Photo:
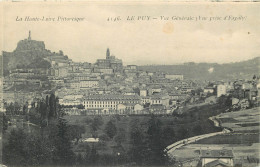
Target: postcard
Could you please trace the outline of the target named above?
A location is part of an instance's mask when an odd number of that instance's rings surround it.
[[[154,1],[52,2],[1,2],[0,6],[1,94],[1,142],[0,165],[9,167],[20,166],[142,166],[199,166],[203,167],[228,166],[258,166],[260,145],[259,136],[259,98],[260,27],[259,16],[260,3],[254,2],[186,2]]]

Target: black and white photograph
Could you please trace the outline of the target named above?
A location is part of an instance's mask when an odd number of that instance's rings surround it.
[[[153,166],[186,167],[256,167],[260,165],[260,97],[259,93],[260,85],[260,2],[177,2],[152,0],[146,1],[61,2],[0,2],[0,9],[0,88],[0,166],[5,167],[131,167]]]

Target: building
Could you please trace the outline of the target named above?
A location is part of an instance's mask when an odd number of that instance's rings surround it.
[[[171,74],[165,74],[165,78],[172,80],[183,80],[184,79],[183,75]]]
[[[109,110],[117,110],[119,104],[140,104],[141,102],[141,100],[139,96],[135,95],[127,95],[108,94],[104,95],[91,95],[84,98],[83,104],[85,107],[85,109],[93,109],[100,110],[104,109]]]
[[[93,79],[87,79],[89,80],[84,80],[76,81],[74,80],[70,82],[69,83],[70,88],[77,90],[84,89],[94,88],[98,88],[99,86],[99,80]]]
[[[244,109],[249,108],[250,105],[248,99],[243,99],[239,101],[238,105],[239,105],[241,109]]]
[[[142,100],[142,104],[145,105],[145,104],[156,105],[169,106],[170,97],[167,95],[155,94],[157,95],[147,96],[141,96]]]
[[[218,85],[217,88],[217,97],[221,97],[219,96],[224,95],[226,94],[226,86],[224,85]]]
[[[207,87],[205,88],[204,88],[203,92],[206,93],[212,93],[210,94],[214,93],[214,88],[212,87]]]
[[[140,89],[139,93],[140,91],[140,96],[146,97],[147,95],[147,90],[145,89]]]
[[[229,167],[234,166],[234,164],[233,160],[234,156],[232,150],[228,150],[225,149],[221,150],[201,150],[200,153],[200,157],[201,165],[199,166],[206,167]]]
[[[111,56],[110,53],[110,51],[108,47],[106,54],[106,59],[97,59],[96,63],[95,64],[98,68],[103,69],[113,69],[114,72],[121,71],[122,71],[123,67],[123,64],[121,59],[117,59],[115,56]]]
[[[128,66],[124,68],[124,73],[129,73],[138,71],[137,70],[137,66],[135,65],[126,65]]]
[[[155,95],[151,97],[150,100],[150,104],[153,105],[158,105],[169,106],[169,102],[170,98],[168,95]]]
[[[117,108],[118,114],[138,114],[143,110],[143,106],[139,104],[131,103],[127,103],[129,104],[118,104]]]
[[[127,65],[127,69],[128,68],[132,70],[136,70],[137,68],[137,66],[135,65]]]
[[[239,99],[235,98],[232,98],[232,106],[235,105],[237,105],[239,103]]]
[[[151,104],[150,103],[151,100],[149,96],[143,96],[141,97],[142,99],[142,103],[143,105],[147,104]]]
[[[81,89],[94,88],[98,88],[99,84],[99,80],[81,80],[79,83],[80,90]]]

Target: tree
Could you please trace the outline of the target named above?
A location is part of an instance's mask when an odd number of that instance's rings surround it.
[[[14,115],[15,114],[14,111],[14,104],[12,102],[9,104],[5,103],[6,113],[8,115]]]
[[[188,137],[188,129],[187,129],[183,127],[182,127],[178,129],[178,133],[179,139],[184,139]]]
[[[59,99],[57,96],[55,99],[55,108],[56,118],[57,118],[61,117],[65,115],[64,111],[61,109],[61,105],[59,103]]]
[[[25,115],[27,114],[28,108],[28,103],[27,101],[25,105],[23,105],[23,110],[22,114]]]
[[[76,108],[80,109],[84,109],[85,108],[83,104],[81,104],[76,106],[78,107]]]
[[[79,139],[83,136],[81,135],[85,133],[85,128],[84,126],[76,125],[70,125],[68,128],[68,132],[70,139],[71,140],[76,139],[76,144],[78,144]]]
[[[106,134],[112,139],[116,134],[117,133],[117,129],[114,123],[110,120],[106,125],[105,130]]]
[[[97,131],[100,126],[104,124],[103,123],[102,117],[98,116],[96,116],[96,118],[95,116],[91,125],[91,127],[93,131]]]
[[[87,156],[87,160],[88,164],[92,165],[96,165],[98,161],[99,156],[95,147],[94,146],[93,144],[92,147],[90,151],[89,153],[88,151],[86,158]]]
[[[70,138],[68,132],[68,127],[67,122],[65,119],[61,118],[59,118],[57,126],[58,131],[53,135],[55,136],[53,145],[54,147],[54,157],[53,155],[54,162],[55,162],[59,165],[72,165],[74,161],[74,154],[71,147],[71,143]]]
[[[164,146],[162,138],[162,130],[161,128],[162,124],[160,120],[154,117],[156,116],[152,115],[151,119],[148,122],[148,128],[147,132],[148,138],[147,136],[148,152],[147,160],[148,165],[157,165],[155,166],[165,165],[167,162],[167,155],[165,151],[164,150],[165,147]]]
[[[175,141],[176,137],[175,139],[175,133],[174,129],[168,126],[167,127],[163,129],[162,134],[163,143],[164,147],[166,147],[171,144],[175,142],[176,140]]]
[[[129,157],[130,155],[131,162],[135,162],[136,164],[141,166],[142,164],[143,166],[146,155],[146,149],[145,138],[144,133],[140,127],[140,124],[138,120],[134,120],[133,119],[131,128],[132,127],[130,131],[130,137],[131,147],[129,153]]]
[[[26,158],[25,159],[27,160],[27,164],[30,166],[34,166],[47,165],[51,164],[52,154],[51,149],[46,139],[41,137],[40,135],[34,134],[29,134],[27,137],[25,145],[26,145],[25,150],[27,153],[28,154]]]
[[[202,132],[202,128],[200,124],[199,124],[195,126],[194,126],[192,130],[193,131],[195,135],[200,135]]]
[[[2,128],[0,125],[1,130],[3,130],[3,133],[5,133],[5,132],[8,128],[8,124],[9,118],[6,118],[8,117],[4,114],[6,113],[3,113],[1,114],[2,118],[0,118],[3,122],[2,122],[1,126],[2,124]],[[2,132],[2,131],[0,132],[1,134]]]
[[[218,101],[217,101],[219,105],[228,107],[232,106],[232,97],[230,94],[229,96],[221,95],[218,99]]]
[[[49,108],[48,119],[50,119],[56,116],[56,102],[55,95],[52,93],[49,99],[49,105],[46,105],[50,107]]]
[[[76,160],[76,165],[83,165],[84,161],[84,158],[80,152],[78,155],[77,153]]]
[[[7,145],[4,145],[3,150],[3,161],[5,164],[12,165],[19,165],[23,166],[26,165],[26,158],[28,153],[26,151],[26,144],[25,146],[26,140],[26,135],[22,129],[13,130],[15,129],[11,130],[11,131],[9,136]]]
[[[14,105],[14,114],[19,115],[20,113],[21,106],[17,103],[19,102],[15,102]]]
[[[123,128],[119,128],[117,135],[114,137],[115,142],[119,145],[122,145],[120,144],[126,140],[126,136],[125,131]]]

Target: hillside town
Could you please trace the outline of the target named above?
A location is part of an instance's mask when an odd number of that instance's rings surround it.
[[[37,103],[38,99],[43,99],[53,91],[59,99],[59,103],[65,108],[67,114],[72,115],[99,115],[122,114],[171,114],[186,105],[197,105],[201,103],[216,103],[217,99],[223,95],[229,95],[232,99],[232,104],[234,108],[246,108],[259,105],[259,97],[258,90],[260,87],[258,76],[252,76],[252,79],[248,80],[212,81],[193,81],[181,74],[160,72],[161,71],[153,72],[145,71],[134,65],[123,65],[123,60],[117,58],[111,53],[109,47],[104,54],[104,59],[97,59],[94,64],[86,62],[74,62],[61,52],[44,57],[45,63],[49,63],[50,67],[46,68],[36,67],[18,67],[10,70],[3,80],[3,103],[18,103],[21,108],[24,104],[28,104],[28,109],[30,109],[32,103]],[[31,31],[28,38],[19,42],[16,51],[37,50],[45,50],[44,42],[31,40]]]
[[[260,140],[255,136],[259,134],[257,115],[260,103],[260,79],[258,74],[250,73],[248,79],[234,78],[219,80],[210,80],[192,79],[181,72],[158,70],[154,72],[133,64],[124,65],[124,61],[113,55],[113,50],[109,48],[104,48],[104,59],[97,59],[95,63],[83,62],[75,62],[60,50],[58,53],[46,49],[43,41],[33,40],[30,30],[29,37],[18,42],[16,49],[12,52],[3,52],[3,76],[1,80],[1,106],[3,125],[3,156],[3,163],[10,165],[34,166],[49,165],[70,165],[83,166],[108,165],[115,166],[119,165],[138,166],[146,165],[199,166],[228,166],[259,165],[259,159],[255,155],[245,156],[237,148],[241,149],[246,144],[250,145],[251,150]],[[231,138],[235,135],[242,136],[240,141]],[[223,146],[220,150],[205,144],[217,144],[216,148]],[[212,73],[215,69],[209,68],[204,72]],[[229,140],[214,139],[210,139],[220,136]],[[232,143],[232,139],[238,143]],[[25,152],[30,152],[28,156]]]

